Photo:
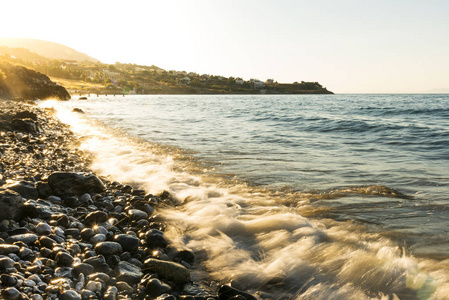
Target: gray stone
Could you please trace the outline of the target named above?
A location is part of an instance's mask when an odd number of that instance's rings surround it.
[[[0,220],[18,219],[22,216],[23,212],[23,200],[20,194],[14,191],[6,189],[0,188]]]
[[[81,300],[81,295],[79,294],[74,290],[65,290],[65,291],[61,293],[61,299],[64,300]]]
[[[95,249],[96,253],[101,254],[106,256],[115,255],[119,255],[123,252],[123,248],[122,247],[119,243],[115,242],[101,242],[95,246]]]
[[[39,196],[38,191],[35,186],[33,182],[20,181],[16,181],[16,182],[11,183],[6,186],[4,186],[4,188],[15,191],[16,192],[20,194],[23,198],[30,199],[37,199]]]
[[[16,245],[6,244],[1,244],[0,247],[0,255],[6,255],[12,253],[18,253],[20,249],[20,247]]]
[[[81,273],[87,276],[88,275],[92,274],[94,272],[94,268],[92,265],[85,263],[79,263],[75,265],[74,266],[74,270],[76,274],[80,274]]]
[[[11,121],[11,125],[14,130],[23,131],[21,132],[38,133],[39,131],[39,127],[37,123],[33,120],[29,118],[19,119],[20,118],[16,118]]]
[[[52,232],[51,228],[50,224],[49,226],[46,222],[40,222],[36,225],[35,230],[35,232],[40,235],[47,235],[51,233]]]
[[[146,290],[149,295],[153,297],[157,297],[165,293],[167,293],[171,291],[171,287],[166,284],[162,283],[159,279],[155,278],[153,278],[148,281],[146,285]]]
[[[15,288],[14,287],[10,287],[3,290],[2,291],[2,296],[7,300],[15,300],[20,298],[21,297],[21,293]]]
[[[6,241],[7,243],[22,242],[28,245],[34,244],[37,240],[38,238],[36,234],[26,233],[28,234],[20,234],[11,236],[6,239]]]
[[[126,282],[130,284],[134,284],[138,283],[141,279],[143,275],[141,268],[127,262],[121,261],[117,264],[117,265],[114,270],[117,280]]]
[[[187,268],[180,264],[173,262],[159,260],[152,258],[148,258],[144,263],[144,267],[151,271],[155,272],[160,276],[176,283],[184,283],[189,281],[190,277],[190,272]]]
[[[8,257],[2,257],[4,258],[0,258],[0,270],[4,270],[9,268],[13,268],[14,266],[14,260]]]
[[[116,283],[116,286],[119,291],[124,291],[130,293],[134,292],[133,291],[133,288],[127,283],[123,281],[120,281]]]
[[[81,173],[61,172],[56,172],[51,174],[48,178],[48,183],[57,196],[66,195],[76,195],[80,196],[86,193],[100,193],[104,191],[105,187],[103,183],[99,178],[92,174]]]
[[[137,249],[139,245],[139,238],[138,238],[135,236],[127,234],[119,234],[114,237],[114,240],[120,244],[126,252],[127,251],[132,251],[137,250]]]
[[[106,235],[102,234],[95,234],[90,240],[91,243],[93,244],[97,244],[97,243],[106,241]]]
[[[128,214],[131,219],[135,220],[146,219],[148,218],[148,214],[145,212],[141,210],[137,209],[130,209],[129,211],[128,209]]]
[[[68,267],[72,265],[74,260],[72,256],[69,254],[65,252],[61,251],[56,255],[55,259],[58,264],[58,265]]]
[[[108,217],[108,214],[102,211],[96,211],[88,214],[85,219],[85,224],[88,226],[99,224],[104,222],[107,221]]]

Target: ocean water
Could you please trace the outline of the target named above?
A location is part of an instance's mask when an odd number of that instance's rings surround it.
[[[113,180],[131,183],[155,194],[167,189],[174,197],[179,206],[162,209],[161,214],[171,225],[166,233],[177,247],[191,249],[204,264],[195,265],[194,278],[230,282],[241,289],[263,292],[262,296],[277,299],[449,299],[449,95],[219,95],[189,95],[155,96],[91,97],[87,101],[49,102],[43,105],[55,105],[62,121],[71,125],[74,132],[82,137],[82,149],[92,155],[94,171]],[[70,112],[73,107],[84,109],[85,115]]]

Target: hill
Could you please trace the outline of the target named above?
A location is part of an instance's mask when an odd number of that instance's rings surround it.
[[[42,56],[52,59],[74,60],[78,61],[82,61],[99,62],[98,60],[78,51],[66,46],[56,43],[42,40],[26,38],[0,38],[0,46],[6,46],[12,48],[25,48]]]
[[[30,69],[12,64],[7,62],[0,62],[0,99],[25,99],[23,100],[46,99],[53,98],[61,100],[69,100],[70,96],[65,88],[53,82],[45,75]]]

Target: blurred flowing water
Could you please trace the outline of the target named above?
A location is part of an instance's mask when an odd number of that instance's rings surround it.
[[[237,95],[155,96],[92,97],[88,100],[52,103],[58,109],[61,120],[71,125],[73,131],[83,137],[82,149],[93,155],[92,169],[114,180],[133,183],[153,193],[168,190],[179,202],[179,206],[162,210],[163,217],[173,225],[166,233],[176,246],[190,249],[206,263],[196,267],[195,277],[233,283],[240,288],[263,291],[266,297],[294,299],[445,299],[449,292],[449,95]],[[86,116],[70,112],[73,107],[84,109]]]

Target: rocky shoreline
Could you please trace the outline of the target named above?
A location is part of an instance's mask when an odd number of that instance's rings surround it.
[[[88,158],[75,147],[79,142],[66,126],[52,116],[53,111],[22,102],[0,100],[0,268],[1,294],[4,299],[64,299],[158,299],[162,300],[187,299],[257,299],[252,295],[215,282],[203,283],[194,282],[190,275],[196,263],[192,251],[174,248],[164,235],[166,225],[157,214],[158,206],[172,205],[169,194],[153,195],[125,184],[109,181],[90,172]]]

